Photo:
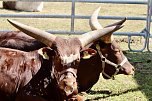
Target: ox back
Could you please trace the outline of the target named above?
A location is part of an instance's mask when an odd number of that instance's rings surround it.
[[[33,38],[27,35],[20,31],[13,31],[9,32],[0,32],[0,47],[2,47],[16,49],[28,52],[30,51],[37,50],[43,47],[46,47],[46,45],[41,42],[40,42]]]

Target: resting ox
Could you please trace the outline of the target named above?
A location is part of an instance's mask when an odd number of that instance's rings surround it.
[[[121,28],[122,26],[120,25],[112,26],[98,30],[86,33],[78,37],[67,38],[63,38],[43,31],[20,23],[12,20],[9,20],[10,23],[17,28],[28,35],[38,40],[48,46],[47,48],[45,47],[39,50],[37,50],[30,52],[25,52],[17,50],[1,48],[0,50],[1,56],[1,61],[0,66],[1,71],[0,74],[2,78],[1,77],[0,84],[1,85],[0,92],[1,94],[9,96],[13,94],[28,83],[32,78],[32,76],[36,74],[40,68],[46,68],[47,72],[50,72],[50,79],[53,75],[57,83],[55,84],[55,88],[58,88],[61,96],[56,98],[52,97],[49,99],[52,100],[58,101],[60,97],[60,99],[65,100],[69,99],[72,95],[76,95],[78,93],[77,82],[77,71],[80,61],[80,53],[83,49],[84,47],[93,42],[94,42],[106,34],[111,33]],[[49,84],[51,84],[47,82],[52,82],[47,79],[48,78],[43,78],[43,81],[40,80],[40,82],[47,81],[43,88]],[[31,92],[29,91],[30,92],[26,92],[26,96],[27,95]],[[43,94],[39,94],[42,96],[45,96],[44,92]],[[85,50],[85,53],[88,53],[88,50]],[[54,92],[52,91],[51,95]],[[20,101],[22,98],[21,96],[21,99],[19,98]],[[4,96],[0,97],[3,98]],[[41,54],[42,56],[39,55]],[[29,87],[30,89],[30,84]],[[52,90],[51,88],[50,91]],[[8,98],[7,96],[5,97]]]
[[[39,12],[42,11],[43,7],[43,2],[31,2],[17,1],[3,1],[3,8],[6,9],[16,10],[23,11],[35,12]]]
[[[112,35],[112,33],[109,33],[104,36],[90,45],[89,47],[95,50],[96,50],[97,54],[94,56],[88,59],[81,59],[80,66],[79,65],[77,76],[78,74],[79,92],[89,90],[98,80],[100,76],[100,72],[102,74],[103,78],[108,79],[114,79],[115,75],[119,74],[132,75],[134,74],[134,68],[129,62],[126,57],[123,53],[119,46],[119,44],[113,40]],[[103,29],[103,28],[100,24],[97,19],[99,11],[100,11],[100,6],[99,8],[95,10],[90,19],[90,21],[89,23],[92,30]],[[122,20],[113,24],[109,25],[105,27],[104,28],[117,25],[122,25],[126,20],[126,18]]]

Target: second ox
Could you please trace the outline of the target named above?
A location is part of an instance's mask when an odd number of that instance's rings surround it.
[[[100,39],[89,45],[87,46],[92,49],[93,49],[98,53],[92,57],[88,59],[81,58],[81,61],[79,66],[77,76],[78,74],[79,92],[89,90],[98,80],[100,76],[100,72],[102,74],[103,78],[108,79],[114,79],[115,75],[122,74],[129,75],[133,75],[134,73],[135,68],[130,63],[127,58],[123,53],[118,43],[114,40],[113,39],[113,33],[109,33],[100,38]],[[126,18],[118,22],[112,24],[105,27],[101,27],[103,26],[98,22],[98,14],[100,10],[100,7],[94,11],[90,19],[90,21],[89,23],[92,30],[103,29],[111,26],[115,26],[122,25],[126,20]]]
[[[8,20],[11,24],[23,32],[32,37],[38,40],[48,46],[41,49],[30,52],[25,52],[17,50],[10,49],[4,48],[0,48],[1,57],[0,70],[1,70],[0,74],[2,78],[0,79],[0,83],[1,87],[0,90],[0,94],[3,98],[5,94],[7,100],[7,96],[12,95],[28,83],[32,78],[38,72],[40,68],[51,68],[46,71],[51,73],[49,75],[54,77],[57,83],[54,86],[58,89],[62,96],[61,95],[62,100],[66,100],[73,95],[75,95],[78,93],[77,74],[77,69],[79,68],[79,64],[81,59],[80,52],[82,52],[84,47],[93,42],[94,42],[99,39],[104,35],[111,33],[121,28],[123,26],[119,25],[116,25],[105,28],[98,30],[92,31],[84,34],[78,37],[66,38],[65,38],[51,34],[46,32],[20,23],[12,20]],[[45,78],[43,78],[43,81],[38,81],[44,83],[44,80],[49,82],[49,79]],[[92,55],[95,53],[90,53],[89,50],[85,50],[84,49],[85,53],[89,53]],[[58,100],[59,98],[52,99],[55,97],[52,97],[51,100]],[[26,92],[26,96],[27,95],[31,92],[29,91],[30,92]],[[28,88],[32,87],[30,84]],[[41,92],[42,88],[38,90]],[[43,93],[42,95],[40,94],[42,96],[46,95]],[[44,87],[48,85],[44,84]],[[18,99],[21,100],[22,99],[22,97]],[[45,75],[45,71],[44,74],[42,75]],[[40,55],[41,53],[42,57]],[[38,94],[34,95],[35,96]]]

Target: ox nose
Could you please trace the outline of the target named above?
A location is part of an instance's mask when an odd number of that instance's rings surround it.
[[[134,66],[132,69],[133,75],[135,71],[135,70]]]
[[[135,71],[135,68],[132,66],[130,73],[130,75],[134,75]]]
[[[132,70],[135,71],[135,68],[133,66]]]
[[[64,89],[65,92],[67,96],[68,96],[73,93],[74,89],[74,88],[70,86],[66,86]]]
[[[65,84],[64,90],[67,96],[68,96],[73,93],[76,88],[75,86],[75,82],[70,81],[72,82],[68,81],[66,81]]]

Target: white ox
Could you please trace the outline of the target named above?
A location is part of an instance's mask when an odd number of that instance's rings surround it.
[[[35,12],[39,12],[42,11],[43,7],[43,2],[32,2],[18,1],[3,1],[3,8],[6,9],[18,10],[23,11]]]

